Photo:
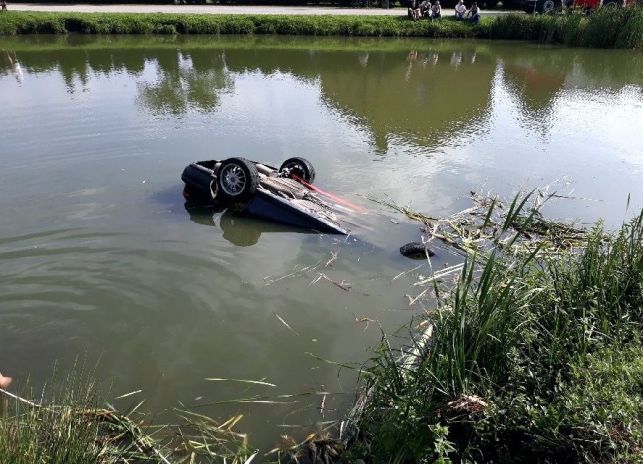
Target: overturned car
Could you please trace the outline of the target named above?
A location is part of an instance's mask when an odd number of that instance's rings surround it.
[[[200,161],[189,164],[184,170],[181,178],[185,184],[184,196],[188,204],[207,204],[224,209],[230,209],[239,214],[246,215],[295,227],[331,234],[350,234],[347,215],[358,211],[359,207],[320,189],[313,185],[315,174],[312,164],[304,158],[297,157],[286,159],[279,168],[238,157],[221,160]]]

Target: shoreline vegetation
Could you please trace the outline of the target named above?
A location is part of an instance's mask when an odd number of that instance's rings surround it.
[[[0,462],[86,463],[151,462],[166,464],[201,462],[246,463],[253,459],[284,462],[432,462],[444,464],[452,462],[524,462],[637,463],[643,461],[643,224],[643,211],[615,232],[606,232],[599,221],[590,230],[548,220],[540,212],[551,195],[534,192],[505,203],[494,197],[472,195],[472,207],[447,218],[432,218],[393,204],[387,205],[423,225],[423,244],[442,247],[462,256],[462,262],[444,269],[434,269],[414,285],[418,293],[409,304],[422,298],[433,308],[412,323],[407,346],[393,347],[385,335],[362,370],[360,396],[345,420],[335,425],[335,433],[311,434],[302,443],[267,452],[250,449],[246,435],[237,432],[241,415],[220,423],[199,414],[177,410],[173,425],[143,425],[135,392],[120,396],[136,404],[124,413],[98,405],[100,396],[86,375],[72,375],[60,384],[64,387],[44,405],[0,389]]]
[[[51,380],[60,385],[53,390],[49,387],[38,395],[28,392],[20,396],[0,388],[0,462],[9,464],[112,464],[149,462],[160,464],[171,464],[200,462],[227,462],[237,464],[250,461],[259,453],[247,447],[247,436],[234,430],[243,416],[239,415],[221,422],[193,412],[175,409],[171,424],[151,425],[139,410],[145,401],[137,400],[138,391],[122,395],[114,400],[132,399],[132,406],[122,413],[109,404],[99,406],[106,396],[91,379],[96,377],[95,372],[85,372],[77,366],[66,378]]]
[[[539,213],[547,197],[538,193],[515,198],[509,206],[494,198],[473,196],[473,207],[451,217],[439,220],[395,205],[388,205],[424,225],[423,243],[444,245],[465,257],[462,264],[438,270],[416,283],[418,294],[412,301],[428,295],[435,301],[425,317],[415,321],[408,347],[395,350],[385,335],[363,372],[363,393],[348,417],[347,459],[366,458],[368,462],[464,462],[643,463],[643,215],[643,211],[615,232],[606,232],[599,221],[590,231],[547,220]]]
[[[119,13],[72,13],[8,12],[0,14],[0,35],[39,34],[66,34],[70,33],[89,34],[240,34],[375,37],[406,37],[520,40],[580,47],[643,49],[643,6],[614,9],[602,9],[592,14],[568,13],[553,15],[518,15],[512,14],[495,17],[483,17],[477,26],[447,17],[437,21],[424,20],[412,21],[405,16],[299,16],[277,15],[226,15]]]

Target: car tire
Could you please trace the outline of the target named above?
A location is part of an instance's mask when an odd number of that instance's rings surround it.
[[[404,256],[413,259],[427,259],[427,252],[429,257],[434,256],[435,253],[427,247],[424,243],[418,242],[410,242],[400,247],[400,253]]]
[[[544,14],[553,14],[557,7],[555,0],[544,0],[543,2],[539,2],[540,6],[539,10]]]
[[[293,174],[308,183],[313,183],[315,179],[315,171],[313,165],[309,161],[304,158],[298,157],[290,158],[283,162],[279,170],[280,174],[286,170],[290,170],[289,174],[292,176]]]
[[[256,166],[251,162],[243,158],[229,158],[222,162],[216,174],[216,198],[222,200],[238,202],[243,202],[249,200],[256,192],[259,182],[259,175]]]

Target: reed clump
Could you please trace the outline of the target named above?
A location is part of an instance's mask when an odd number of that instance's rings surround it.
[[[414,333],[414,343],[402,359],[385,338],[368,366],[364,378],[368,399],[353,420],[354,432],[350,439],[349,456],[370,458],[377,462],[640,462],[643,457],[643,271],[643,212],[615,233],[606,233],[599,224],[582,236],[576,228],[547,228],[532,210],[523,214],[523,201],[514,201],[500,224],[493,224],[495,202],[490,205],[488,214],[479,216],[477,237],[488,231],[486,239],[469,245],[455,285],[440,284],[438,279],[425,279],[438,305],[419,325],[423,334]],[[548,233],[573,237],[574,242],[546,245]],[[417,215],[422,222],[431,223],[432,219]],[[477,228],[469,223],[469,233]]]
[[[643,49],[643,6],[624,8],[603,8],[588,15],[577,11],[571,11],[563,14],[534,16],[528,15],[510,15],[498,17],[491,22],[485,24],[487,38],[513,40],[518,39],[536,41],[543,43],[557,43],[578,47]]]
[[[52,391],[44,391],[37,395],[24,393],[20,396],[0,388],[0,462],[10,464],[99,464],[146,463],[167,464],[190,463],[215,463],[224,462],[238,464],[251,461],[258,453],[248,448],[246,436],[234,430],[243,416],[235,416],[224,422],[219,422],[209,417],[189,411],[175,411],[175,417],[171,424],[151,425],[139,410],[144,401],[134,400],[135,405],[121,413],[109,405],[101,406],[99,398],[103,395],[89,377],[74,371]],[[133,392],[115,399],[121,399],[141,392]]]
[[[437,38],[470,38],[524,40],[575,46],[643,49],[643,7],[637,6],[610,10],[604,9],[590,15],[575,13],[536,16],[528,15],[510,15],[495,17],[485,17],[477,26],[447,17],[439,21],[411,21],[405,16],[313,16],[265,15],[154,14],[102,13],[61,13],[9,12],[0,16],[0,35],[81,33],[89,34],[270,34],[324,36],[424,37]]]

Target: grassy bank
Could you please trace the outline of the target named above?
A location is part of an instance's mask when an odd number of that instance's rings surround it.
[[[75,33],[98,34],[270,34],[328,36],[424,37],[437,38],[471,38],[525,40],[578,46],[643,49],[643,7],[609,11],[602,11],[588,16],[577,14],[550,16],[511,15],[485,18],[476,26],[446,18],[440,21],[410,21],[405,17],[373,16],[287,16],[269,15],[243,16],[235,15],[80,13],[41,13],[11,12],[0,15],[0,34],[6,35],[27,34],[56,34]]]
[[[431,278],[422,283],[437,296],[438,307],[418,326],[432,334],[428,342],[416,334],[413,352],[418,355],[409,362],[400,362],[398,352],[384,339],[365,375],[370,400],[356,422],[356,433],[348,455],[378,462],[589,462],[643,463],[643,349],[641,336],[643,327],[643,213],[615,234],[605,234],[599,224],[589,233],[521,216],[513,204],[505,215],[505,222],[492,223],[492,213],[478,215],[479,225],[451,220],[448,233],[433,221],[418,214],[415,218],[426,222],[431,232],[467,255],[455,287],[444,288]],[[492,246],[483,251],[479,245],[483,236]],[[545,240],[533,240],[539,233]]]
[[[137,391],[109,400],[130,402],[131,407],[124,411],[118,411],[103,400],[107,395],[90,380],[96,374],[86,375],[73,371],[66,379],[62,379],[58,387],[33,394],[28,391],[19,395],[0,389],[0,462],[4,464],[97,464],[148,463],[164,464],[225,462],[235,464],[251,461],[258,452],[248,449],[246,436],[234,430],[243,416],[235,416],[224,422],[219,422],[209,417],[192,412],[176,410],[171,424],[151,425],[139,410],[144,401],[139,399]]]

